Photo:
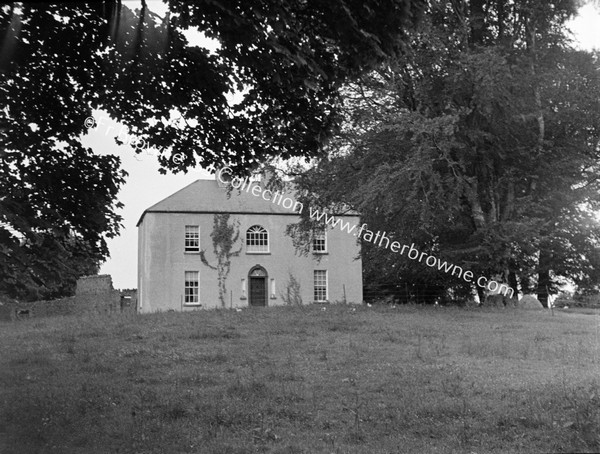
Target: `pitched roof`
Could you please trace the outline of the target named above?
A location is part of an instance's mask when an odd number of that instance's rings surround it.
[[[293,210],[293,206],[297,201],[295,195],[290,191],[284,193],[280,192],[269,191],[264,187],[260,186],[260,182],[246,180],[239,189],[220,187],[216,180],[197,180],[154,205],[144,211],[137,224],[138,226],[143,220],[145,214],[151,212],[169,213],[167,212],[212,213],[263,214],[280,214],[297,215]],[[256,185],[260,189],[253,189]],[[263,198],[263,192],[265,198],[270,199],[270,201]]]

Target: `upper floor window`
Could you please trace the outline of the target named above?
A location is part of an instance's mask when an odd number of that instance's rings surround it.
[[[312,252],[317,253],[327,253],[327,239],[326,232],[319,232],[314,234],[312,240]]]
[[[189,225],[185,225],[185,252],[199,252],[200,250],[199,226]]]
[[[264,227],[258,225],[254,225],[247,230],[246,235],[246,253],[269,253],[268,233]]]

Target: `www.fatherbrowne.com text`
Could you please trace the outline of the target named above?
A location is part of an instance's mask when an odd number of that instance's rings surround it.
[[[454,275],[468,283],[476,282],[479,287],[484,288],[493,293],[501,293],[511,299],[514,295],[514,290],[505,284],[494,281],[481,276],[474,282],[474,274],[470,270],[464,271],[462,267],[441,260],[424,252],[420,252],[413,243],[409,246],[393,240],[384,232],[375,233],[367,228],[367,224],[363,223],[360,227],[329,214],[309,207],[309,214],[310,218],[333,228],[338,227],[343,232],[353,235],[362,240],[388,249],[392,252],[402,255],[406,252],[409,259],[424,263],[428,266]],[[232,170],[228,167],[224,167],[217,172],[217,179],[224,184],[230,184],[235,188],[250,193],[256,197],[261,197],[266,201],[280,205],[299,214],[303,212],[304,207],[302,203],[296,202],[277,191],[264,190],[255,182],[251,182],[248,178],[242,179],[235,176],[228,181],[221,179],[222,175],[227,174],[232,175]]]

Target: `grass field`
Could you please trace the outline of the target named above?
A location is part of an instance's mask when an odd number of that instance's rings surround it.
[[[554,315],[532,311],[419,307],[376,308],[339,306],[312,306],[233,311],[209,311],[144,315],[128,314],[91,318],[50,318],[0,324],[0,454],[25,453],[279,453],[421,453],[600,452],[600,316],[556,311]]]

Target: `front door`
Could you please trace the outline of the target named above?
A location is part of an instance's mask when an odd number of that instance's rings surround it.
[[[249,294],[250,298],[249,302],[250,306],[267,306],[267,274],[263,267],[256,266],[249,272],[249,279],[250,289]]]

